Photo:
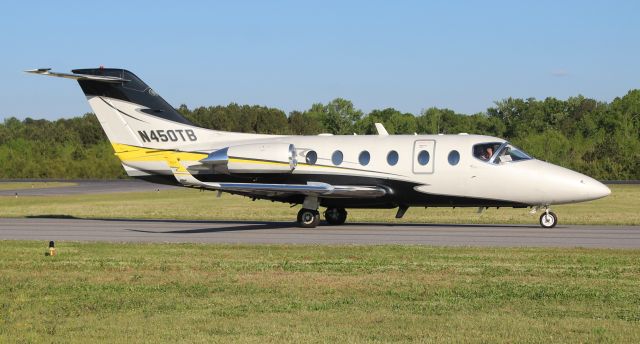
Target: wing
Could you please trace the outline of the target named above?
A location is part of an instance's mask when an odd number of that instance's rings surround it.
[[[274,184],[252,183],[219,183],[220,187],[218,190],[225,191],[232,191],[249,193],[267,196],[278,196],[300,194],[298,195],[320,196],[327,198],[374,198],[383,196],[387,193],[385,189],[377,186],[352,186],[344,185],[336,186],[325,183],[317,182],[309,182],[306,184]]]
[[[277,184],[255,183],[217,183],[203,182],[194,177],[183,164],[176,160],[169,162],[171,168],[177,181],[183,185],[221,191],[235,192],[239,192],[265,196],[280,196],[293,195],[320,196],[326,198],[372,198],[381,197],[387,194],[387,189],[377,186],[362,186],[334,185],[318,182],[309,182],[306,184]]]

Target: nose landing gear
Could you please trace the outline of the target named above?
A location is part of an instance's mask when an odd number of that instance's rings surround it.
[[[558,221],[557,215],[553,212],[551,210],[550,212],[548,208],[541,215],[539,221],[540,225],[544,228],[548,228],[549,229],[555,227]]]

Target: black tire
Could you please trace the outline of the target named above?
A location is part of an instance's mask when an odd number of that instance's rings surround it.
[[[347,216],[347,211],[343,208],[327,208],[325,212],[324,213],[325,219],[329,225],[340,225],[345,223]]]
[[[297,217],[299,226],[303,228],[315,228],[319,224],[320,220],[319,212],[316,210],[306,209],[302,208],[298,213]]]
[[[539,220],[541,226],[548,229],[553,228],[557,225],[558,221],[557,215],[549,210],[548,214],[547,212],[542,213]]]

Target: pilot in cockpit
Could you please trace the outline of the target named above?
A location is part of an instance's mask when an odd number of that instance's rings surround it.
[[[490,147],[486,147],[481,156],[480,156],[482,160],[489,161],[493,155],[493,147],[489,146]]]

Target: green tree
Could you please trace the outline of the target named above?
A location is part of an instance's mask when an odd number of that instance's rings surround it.
[[[355,109],[351,101],[340,98],[336,98],[322,108],[322,115],[323,125],[330,133],[343,135],[347,134],[351,134],[355,132],[355,124],[362,116],[362,111]]]
[[[578,96],[562,100],[550,97],[543,100],[509,98],[498,101],[485,112],[467,116],[448,109],[428,108],[417,117],[391,108],[372,111],[365,116],[347,100],[338,98],[325,105],[317,102],[304,112],[293,111],[287,116],[281,110],[262,106],[241,105],[234,103],[223,106],[198,107],[192,110],[182,104],[177,110],[196,125],[217,130],[264,133],[313,135],[325,132],[340,134],[376,134],[374,123],[382,122],[391,134],[427,134],[467,132],[471,134],[484,134],[508,139],[536,157],[582,172],[599,179],[640,179],[640,90],[632,90],[608,103]],[[21,120],[11,117],[0,123],[0,178],[120,178],[126,176],[94,114],[86,114],[80,117],[52,121],[29,118]]]
[[[290,132],[295,135],[315,135],[324,132],[325,130],[320,116],[314,115],[315,113],[294,111],[290,113],[288,120]]]

